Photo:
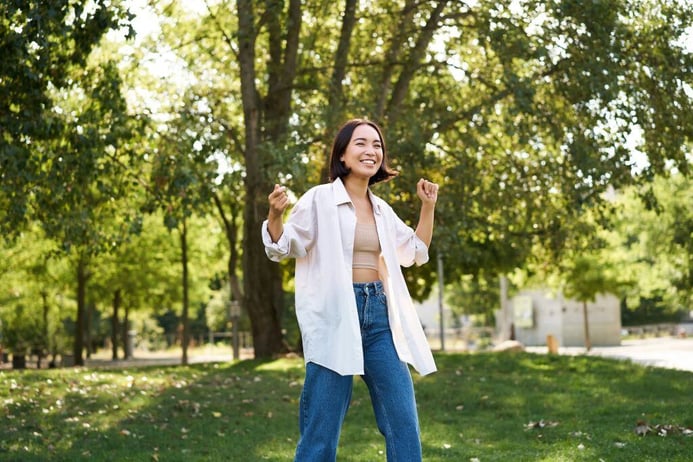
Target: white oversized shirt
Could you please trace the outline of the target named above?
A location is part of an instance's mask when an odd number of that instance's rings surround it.
[[[267,220],[262,224],[262,235],[267,257],[276,262],[288,257],[296,259],[295,282],[296,313],[302,337],[305,361],[317,363],[342,375],[363,375],[364,363],[359,321],[352,282],[353,245],[357,220],[354,207],[342,181],[338,179],[333,182],[313,187],[299,199],[284,224],[283,233],[277,242],[273,242],[267,228]],[[386,202],[369,192],[382,253],[379,262],[379,274],[387,294],[389,320],[395,346],[400,359],[410,364],[422,375],[434,372],[436,368],[431,351],[402,274],[401,267],[428,262],[428,249],[411,228],[400,219]]]

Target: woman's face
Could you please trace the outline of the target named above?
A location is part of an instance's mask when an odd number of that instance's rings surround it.
[[[367,124],[363,124],[356,127],[353,133],[350,141],[344,153],[340,159],[350,171],[350,175],[354,175],[365,178],[369,178],[376,174],[380,168],[383,158],[382,144],[378,133],[376,129]]]

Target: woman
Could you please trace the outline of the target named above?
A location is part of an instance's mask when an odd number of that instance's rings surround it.
[[[287,220],[283,224],[283,213],[289,205],[286,189],[276,184],[269,198],[269,215],[262,228],[263,240],[268,257],[275,261],[295,257],[296,312],[302,337],[306,366],[306,374],[299,407],[300,438],[296,450],[295,461],[335,461],[342,424],[350,402],[354,375],[361,375],[368,387],[379,431],[385,436],[388,461],[420,461],[422,456],[417,412],[413,386],[407,362],[423,375],[436,371],[436,366],[402,274],[401,266],[426,263],[432,235],[438,185],[422,179],[415,185],[422,204],[418,224],[415,232],[398,218],[390,206],[370,192],[369,185],[390,179],[397,174],[388,168],[385,143],[379,126],[369,120],[355,119],[347,122],[340,128],[332,147],[330,163],[330,183],[313,187],[298,200]]]

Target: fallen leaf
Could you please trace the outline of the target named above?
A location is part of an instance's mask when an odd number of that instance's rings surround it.
[[[671,434],[681,434],[687,436],[693,435],[693,429],[673,424],[660,424],[650,425],[646,422],[638,419],[634,432],[641,437],[651,433],[660,436],[665,437]]]
[[[647,424],[647,423],[641,420],[638,420],[636,424],[635,430],[634,430],[637,435],[642,436],[646,435],[647,433],[651,431],[650,427]]]
[[[554,427],[559,425],[559,423],[555,421],[546,421],[542,419],[542,420],[535,422],[531,421],[527,424],[525,425],[525,429],[528,430],[539,428]]]

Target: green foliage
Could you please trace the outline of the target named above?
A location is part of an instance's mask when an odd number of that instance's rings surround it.
[[[113,68],[104,68],[103,85],[95,84],[83,89],[85,95],[93,101],[76,120],[67,118],[60,105],[61,91],[75,89],[92,51],[107,31],[127,26],[128,13],[116,3],[100,0],[92,2],[86,10],[82,2],[69,0],[50,2],[4,2],[0,8],[0,53],[7,64],[2,67],[0,82],[0,125],[3,129],[0,145],[0,164],[2,168],[0,187],[0,225],[4,236],[14,236],[27,221],[50,216],[43,207],[55,204],[66,194],[84,193],[78,188],[88,177],[95,178],[96,165],[88,162],[96,159],[86,154],[111,144],[96,132],[95,119],[104,118],[102,127],[108,127],[110,109],[102,110],[113,104],[113,83],[118,81]],[[71,150],[79,152],[85,158],[71,156]],[[108,130],[114,138],[122,134],[117,131]],[[45,213],[38,218],[34,213],[38,210]],[[51,192],[59,199],[50,202]],[[64,173],[57,178],[52,175],[57,171]],[[59,217],[60,209],[50,211]],[[104,144],[97,148],[99,137]]]
[[[197,365],[188,367],[158,367],[7,372],[0,375],[0,400],[6,424],[0,427],[0,453],[4,459],[25,461],[106,459],[195,461],[222,460],[291,460],[298,436],[297,411],[304,370],[302,358]],[[687,404],[693,373],[643,367],[631,363],[600,358],[489,353],[437,355],[440,372],[424,377],[415,376],[424,460],[433,462],[477,459],[487,461],[590,461],[602,459],[618,462],[637,460],[682,462],[689,459],[690,437],[682,433],[693,425]],[[339,459],[364,462],[384,459],[384,441],[377,429],[366,386],[357,377],[351,404],[340,439]],[[635,434],[640,421],[672,430],[665,436]]]
[[[244,295],[236,283],[234,296],[245,300],[245,310],[256,315],[255,333],[276,333],[282,297],[268,290],[282,275],[268,267],[257,236],[271,183],[282,182],[298,195],[324,178],[324,165],[336,126],[348,117],[367,116],[383,124],[390,157],[400,176],[376,189],[412,227],[418,221],[414,182],[422,175],[441,184],[432,256],[444,255],[446,281],[508,272],[535,261],[534,274],[548,274],[561,265],[581,276],[606,267],[618,275],[618,289],[637,280],[605,236],[587,239],[603,221],[604,192],[678,171],[685,179],[689,172],[693,116],[690,91],[693,57],[684,43],[693,23],[690,3],[680,2],[485,0],[474,2],[387,0],[372,2],[210,2],[205,9],[191,9],[187,2],[154,3],[145,7],[161,19],[161,30],[137,42],[103,43],[108,30],[131,36],[131,15],[120,2],[59,0],[51,2],[4,2],[0,8],[0,51],[6,64],[0,74],[0,229],[5,237],[14,237],[30,223],[41,223],[50,239],[86,258],[112,252],[146,227],[142,215],[159,209],[169,230],[210,211],[213,198],[220,211],[231,212],[235,229],[226,232],[232,279],[244,281]],[[690,222],[676,221],[671,233],[659,233],[673,244],[669,267],[657,266],[676,289],[661,283],[650,291],[668,302],[690,306]],[[163,309],[172,308],[176,287],[163,289],[149,278],[112,277],[119,262],[111,261],[106,276],[92,280],[103,305],[111,284],[124,284],[134,300],[151,287]],[[406,270],[412,294],[419,300],[428,295],[437,275],[434,264]],[[233,266],[239,261],[256,277],[239,279]],[[126,268],[135,264],[131,249],[120,255]],[[687,215],[684,201],[676,214]],[[643,161],[635,165],[634,149]],[[611,278],[602,273],[592,282]]]
[[[602,256],[586,253],[581,253],[573,258],[568,265],[564,272],[566,283],[564,290],[566,296],[582,302],[594,301],[598,294],[611,293],[620,293],[621,282],[618,278],[618,274],[613,266]]]
[[[42,346],[45,339],[40,325],[34,321],[41,316],[38,312],[32,313],[23,304],[15,304],[11,310],[3,310],[3,315],[0,321],[2,325],[2,343],[7,346],[9,350],[18,355],[28,354],[30,349]]]
[[[62,329],[61,319],[74,314],[74,301],[65,289],[72,279],[67,262],[55,251],[55,245],[44,237],[44,233],[35,225],[19,234],[12,245],[7,242],[0,243],[0,260],[7,262],[0,274],[0,343],[19,352],[32,348],[53,352],[59,351],[69,343]]]
[[[500,296],[499,279],[497,275],[490,275],[480,272],[476,274],[464,275],[457,283],[451,284],[446,287],[446,293],[445,305],[449,307],[456,316],[467,315],[479,315],[483,316],[484,321],[483,325],[493,325],[493,313],[498,308]]]
[[[618,197],[618,212],[614,221],[614,230],[611,238],[614,245],[618,246],[622,272],[626,273],[630,279],[637,281],[637,285],[626,294],[628,307],[635,310],[642,300],[659,300],[659,304],[668,312],[689,311],[693,298],[693,212],[689,205],[693,200],[693,185],[683,174],[673,174],[667,177],[659,177],[649,186],[624,190]]]
[[[211,206],[211,197],[218,173],[216,157],[222,157],[225,139],[223,127],[214,121],[205,101],[194,96],[178,113],[175,119],[163,126],[159,132],[157,153],[153,160],[151,175],[152,201],[164,211],[164,222],[169,229],[175,229],[182,219],[196,213],[204,214]]]
[[[567,241],[561,259],[555,262],[547,253],[551,250],[536,246],[531,260],[524,270],[516,272],[513,280],[517,286],[537,284],[563,290],[567,295],[588,302],[599,292],[612,292],[623,300],[623,306],[629,310],[640,310],[640,314],[624,314],[624,319],[640,318],[642,322],[660,320],[675,320],[688,312],[691,302],[691,247],[693,228],[690,217],[691,211],[687,204],[693,200],[690,181],[679,172],[665,177],[656,177],[651,184],[628,187],[611,195],[609,208],[592,208],[584,214]]]

